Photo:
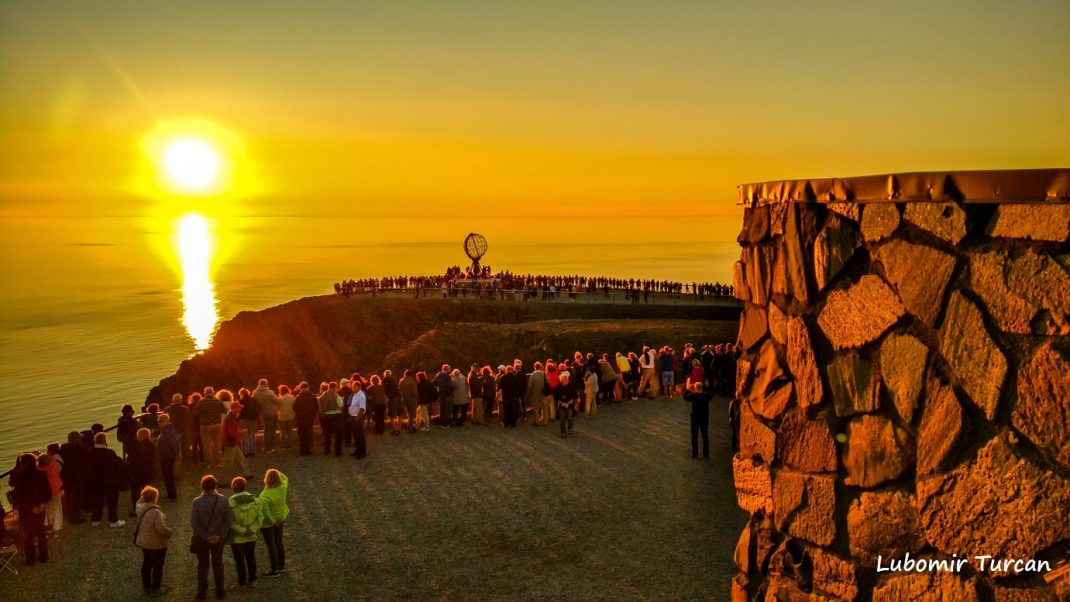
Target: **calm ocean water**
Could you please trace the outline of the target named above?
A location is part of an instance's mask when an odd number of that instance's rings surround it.
[[[483,263],[517,272],[647,277],[688,281],[729,281],[732,262],[738,259],[738,216],[672,218],[589,218],[579,221],[556,218],[430,218],[284,217],[240,218],[212,226],[211,291],[185,288],[171,229],[138,217],[82,218],[0,218],[0,271],[5,286],[0,287],[0,468],[6,469],[14,453],[62,440],[68,431],[86,429],[92,422],[115,423],[121,403],[141,404],[149,388],[175,371],[181,361],[197,351],[184,320],[184,292],[195,306],[214,294],[219,319],[228,319],[239,311],[260,309],[309,295],[327,294],[336,280],[381,275],[440,273],[446,266],[466,263],[460,242],[472,229],[485,235],[491,245]]]

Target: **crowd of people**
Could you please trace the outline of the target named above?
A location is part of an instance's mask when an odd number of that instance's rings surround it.
[[[548,275],[517,274],[507,271],[491,272],[490,266],[481,266],[474,276],[471,266],[463,270],[458,266],[451,266],[440,276],[396,276],[345,280],[334,284],[335,293],[346,297],[358,293],[376,295],[386,291],[399,292],[413,291],[416,296],[426,295],[433,290],[442,291],[443,296],[466,295],[468,291],[475,291],[482,296],[492,296],[496,293],[503,297],[507,291],[523,291],[525,300],[537,297],[538,293],[543,293],[542,300],[557,300],[564,294],[575,300],[579,294],[600,294],[607,298],[611,292],[624,293],[636,303],[641,295],[648,298],[650,294],[694,295],[702,299],[709,297],[729,297],[733,295],[732,285],[717,283],[683,282],[649,279]]]
[[[173,394],[170,405],[148,404],[138,416],[131,405],[123,405],[115,431],[121,454],[109,447],[109,435],[99,423],[82,432],[70,432],[66,444],[51,443],[44,454],[22,453],[10,478],[10,499],[17,514],[24,560],[27,565],[48,561],[48,539],[69,524],[85,523],[84,511],[94,527],[106,522],[114,529],[128,524],[119,514],[120,492],[130,491],[129,519],[136,522],[134,542],[143,552],[142,585],[145,595],[160,594],[164,562],[171,534],[154,477],[158,466],[167,502],[179,499],[175,479],[175,464],[202,469],[201,495],[194,500],[190,517],[193,535],[189,550],[197,556],[197,599],[206,597],[208,570],[212,570],[217,598],[225,595],[221,556],[225,545],[232,547],[239,587],[251,586],[257,579],[256,540],[264,540],[271,568],[259,576],[276,577],[286,572],[282,532],[287,516],[287,476],[268,468],[259,497],[247,490],[252,476],[247,457],[291,448],[295,439],[300,456],[312,455],[315,423],[321,427],[323,455],[341,456],[347,447],[356,459],[367,457],[366,435],[428,432],[434,424],[444,429],[500,422],[508,430],[528,421],[537,428],[556,422],[562,439],[573,435],[574,415],[595,416],[599,407],[645,397],[675,399],[678,393],[691,405],[691,455],[708,457],[709,402],[714,394],[729,395],[735,390],[737,346],[725,344],[696,347],[688,343],[680,353],[668,346],[624,353],[581,353],[534,362],[529,371],[520,359],[496,366],[473,364],[466,371],[443,364],[437,371],[403,370],[397,377],[390,369],[366,376],[357,371],[336,381],[271,388],[263,378],[254,389],[218,390],[210,386],[189,395]],[[232,492],[228,500],[217,491],[227,486]],[[262,448],[255,437],[262,430]]]

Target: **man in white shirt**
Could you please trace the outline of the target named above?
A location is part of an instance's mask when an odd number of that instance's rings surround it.
[[[350,455],[358,459],[366,457],[366,443],[364,429],[364,422],[367,409],[367,397],[359,381],[355,379],[352,383],[353,392],[350,397],[347,412],[347,427],[355,444],[355,451]]]

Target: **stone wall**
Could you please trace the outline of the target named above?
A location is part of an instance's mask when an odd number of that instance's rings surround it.
[[[1070,259],[1070,195],[1048,189],[1038,198],[966,198],[968,175],[940,174],[935,194],[931,186],[914,197],[900,192],[909,176],[888,176],[887,193],[852,199],[850,181],[825,181],[825,187],[795,182],[740,189],[745,216],[733,278],[738,297],[746,303],[740,322],[736,401],[739,448],[732,464],[739,505],[752,516],[737,545],[732,599],[1050,600],[1070,598],[1070,577],[1054,578],[1035,572],[981,572],[975,556],[1047,560],[1055,568],[1070,552]],[[889,573],[875,570],[908,553],[915,559],[971,559],[959,572]],[[988,172],[984,176],[998,183],[1001,173],[1019,185],[1025,172]],[[1065,183],[1070,170],[1053,172]]]

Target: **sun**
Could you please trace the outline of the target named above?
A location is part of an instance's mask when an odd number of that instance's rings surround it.
[[[193,137],[175,139],[166,144],[163,150],[162,161],[162,168],[167,177],[176,187],[189,192],[202,192],[210,188],[217,182],[222,164],[219,151],[205,140]]]

